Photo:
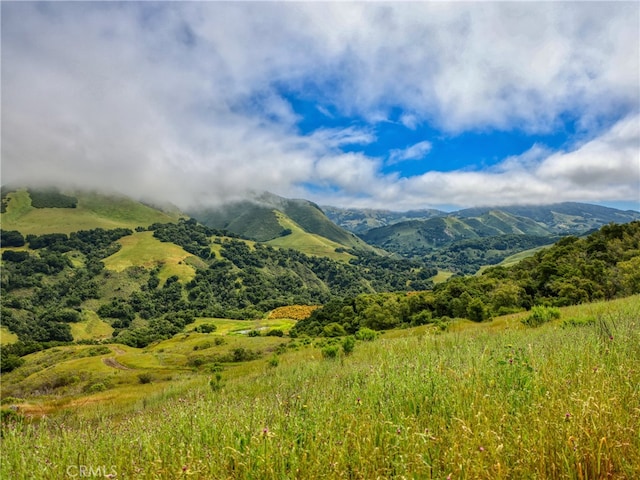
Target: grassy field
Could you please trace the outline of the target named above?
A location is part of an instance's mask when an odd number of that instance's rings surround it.
[[[114,329],[106,322],[100,319],[98,315],[94,311],[84,310],[82,313],[82,321],[70,324],[71,330],[74,340],[81,340],[94,339],[99,340],[111,338]]]
[[[431,279],[435,284],[440,283],[447,281],[450,277],[454,275],[454,273],[450,271],[443,270],[439,270],[437,274],[433,277],[431,277]]]
[[[17,335],[9,331],[6,327],[2,326],[0,328],[0,345],[4,345],[16,342],[18,339]]]
[[[2,214],[3,230],[19,230],[23,235],[32,234],[39,235],[49,233],[66,233],[97,228],[111,229],[118,228],[129,228],[134,229],[138,226],[147,226],[157,222],[162,223],[175,222],[179,216],[174,213],[168,214],[129,199],[101,195],[94,193],[74,193],[78,200],[77,208],[33,208],[27,190],[19,190],[8,194],[9,201],[6,212]]]
[[[103,261],[107,269],[119,272],[133,266],[140,266],[150,269],[158,265],[162,265],[159,275],[162,285],[169,276],[176,275],[184,282],[190,281],[195,275],[195,268],[186,261],[189,257],[193,261],[201,261],[175,244],[162,242],[153,237],[153,232],[138,232],[117,241],[123,246],[120,250]]]
[[[82,396],[38,419],[7,420],[3,423],[0,477],[15,479],[63,478],[84,469],[118,478],[167,479],[373,478],[504,479],[523,478],[632,479],[640,476],[640,297],[563,309],[561,319],[531,330],[520,323],[523,313],[480,324],[461,322],[441,334],[427,327],[388,332],[371,342],[358,342],[353,353],[326,360],[320,352],[324,341],[231,335],[233,323],[210,335],[187,333],[143,350],[111,345],[102,355],[77,359],[65,348],[33,354],[27,365],[37,375],[51,374],[51,364],[67,355],[65,371],[110,375],[119,388]],[[199,371],[180,364],[182,357],[218,349],[231,352],[234,348],[257,349],[267,354],[258,359],[225,366],[221,373]],[[132,382],[142,372],[153,372],[151,383]],[[286,353],[268,353],[286,342]],[[213,338],[222,338],[225,344],[207,346]],[[95,346],[67,347],[89,352]]]

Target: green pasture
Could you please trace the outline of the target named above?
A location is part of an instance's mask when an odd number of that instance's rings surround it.
[[[170,276],[177,275],[183,283],[190,281],[195,275],[195,269],[190,263],[194,257],[176,244],[161,242],[153,236],[153,232],[136,232],[136,233],[118,240],[122,247],[119,251],[103,260],[106,268],[118,272],[122,272],[128,268],[136,266],[150,269],[158,265],[162,266],[159,273],[161,284]]]
[[[97,340],[108,339],[112,337],[113,329],[108,323],[100,319],[98,315],[94,311],[88,310],[83,310],[82,315],[82,321],[70,324],[71,330],[74,340],[96,339]]]
[[[274,247],[289,248],[295,249],[309,255],[324,256],[336,260],[348,261],[353,256],[345,252],[336,252],[336,249],[344,249],[343,245],[318,235],[309,233],[304,230],[296,223],[288,217],[277,211],[275,213],[281,226],[286,229],[290,229],[292,233],[288,235],[270,240],[266,243]]]
[[[31,206],[31,200],[27,191],[23,189],[8,194],[8,202],[6,212],[2,214],[3,230],[18,230],[24,235],[31,234],[40,235],[50,233],[70,233],[75,231],[99,228],[109,229],[120,228],[127,228],[134,229],[139,226],[148,226],[154,223],[165,223],[177,221],[178,216],[174,213],[168,214],[135,201],[119,197],[102,195],[95,193],[72,193],[78,200],[77,208],[35,208]]]

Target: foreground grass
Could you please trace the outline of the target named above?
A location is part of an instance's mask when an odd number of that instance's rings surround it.
[[[533,329],[522,329],[518,322],[506,322],[502,331],[480,325],[436,335],[423,328],[408,332],[409,336],[358,343],[353,355],[335,360],[324,360],[317,350],[300,350],[282,356],[275,368],[264,361],[247,364],[245,375],[226,378],[213,390],[202,377],[151,397],[142,397],[136,409],[122,416],[103,408],[67,413],[35,421],[8,421],[3,428],[1,477],[16,479],[63,478],[83,466],[122,478],[403,478],[640,478],[640,305],[638,297],[612,303],[571,309],[571,318],[594,318],[594,324],[562,328],[560,322]]]

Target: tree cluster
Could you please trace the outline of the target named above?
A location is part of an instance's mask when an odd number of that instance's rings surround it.
[[[555,307],[616,298],[640,293],[640,221],[622,225],[610,224],[585,238],[568,237],[511,267],[492,267],[479,276],[455,277],[429,291],[408,295],[364,295],[328,303],[297,324],[293,334],[326,335],[341,327],[346,333],[353,333],[364,327],[380,330],[406,325],[414,325],[447,320],[451,318],[465,318],[475,321],[482,321],[497,315],[526,310],[538,305]]]

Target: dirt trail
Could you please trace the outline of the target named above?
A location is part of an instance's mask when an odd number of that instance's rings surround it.
[[[120,363],[113,357],[109,357],[107,358],[103,358],[102,360],[104,364],[110,367],[122,370],[130,370],[132,369]]]

